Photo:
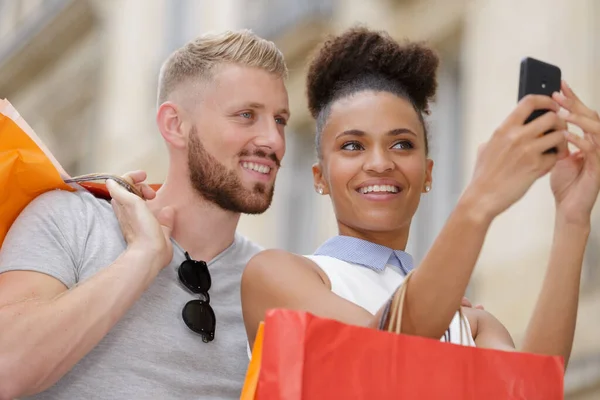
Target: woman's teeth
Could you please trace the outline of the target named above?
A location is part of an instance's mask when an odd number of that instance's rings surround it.
[[[399,192],[399,188],[395,186],[389,185],[371,185],[373,186],[360,187],[359,192],[363,194],[370,193],[397,193]]]

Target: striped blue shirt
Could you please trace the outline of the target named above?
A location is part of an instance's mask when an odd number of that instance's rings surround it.
[[[404,276],[413,269],[413,259],[411,255],[401,250],[396,250],[358,238],[339,235],[329,239],[315,251],[315,255],[329,256],[347,262],[363,266],[374,270],[380,272],[384,271],[386,265],[391,265],[397,268]]]

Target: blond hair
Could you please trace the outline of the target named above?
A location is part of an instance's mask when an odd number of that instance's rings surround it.
[[[261,38],[249,30],[245,29],[236,31],[227,31],[219,33],[207,33],[189,42],[171,54],[160,69],[157,101],[159,105],[166,101],[170,93],[183,82],[193,78],[210,78],[211,73],[216,66],[227,63],[259,68],[283,78],[287,78],[287,69],[283,55],[273,42]]]

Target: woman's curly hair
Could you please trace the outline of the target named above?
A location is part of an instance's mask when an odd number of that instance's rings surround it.
[[[407,99],[411,102],[423,123],[423,114],[429,114],[429,103],[434,98],[437,87],[437,79],[436,75],[439,59],[434,50],[421,42],[410,42],[400,43],[391,38],[386,32],[375,31],[362,27],[355,27],[325,41],[310,64],[307,80],[308,107],[312,115],[317,121],[317,148],[320,154],[320,133],[329,113],[329,108],[334,101],[363,90],[386,91]]]

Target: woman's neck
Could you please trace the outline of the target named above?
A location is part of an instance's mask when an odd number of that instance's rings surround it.
[[[376,231],[360,229],[348,226],[338,222],[338,229],[339,235],[354,237],[364,240],[396,250],[405,250],[407,245],[409,233],[409,226],[403,227],[390,231]]]

